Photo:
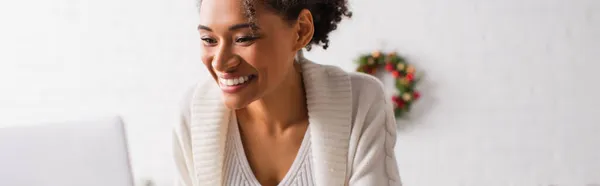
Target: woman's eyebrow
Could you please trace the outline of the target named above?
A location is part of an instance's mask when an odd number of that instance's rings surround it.
[[[239,23],[241,24],[236,24],[229,27],[228,29],[231,31],[239,29],[248,28],[260,29],[256,24],[250,23]],[[212,32],[213,31],[210,27],[203,25],[199,24],[201,25],[198,25],[198,30],[204,30]]]

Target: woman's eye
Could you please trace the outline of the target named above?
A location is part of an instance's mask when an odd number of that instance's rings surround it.
[[[240,43],[246,43],[255,41],[258,38],[256,37],[241,37],[237,38],[235,42]]]
[[[202,38],[201,40],[205,43],[210,45],[215,44],[218,42],[214,39],[210,38]]]

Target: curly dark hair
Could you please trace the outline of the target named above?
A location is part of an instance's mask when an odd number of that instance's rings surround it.
[[[310,51],[313,45],[322,46],[323,50],[329,48],[329,33],[337,29],[337,25],[342,21],[343,17],[351,18],[352,13],[349,9],[347,0],[241,0],[243,3],[243,7],[246,15],[251,23],[255,21],[255,11],[254,7],[255,3],[261,3],[267,7],[270,10],[282,16],[286,20],[292,22],[296,20],[303,9],[307,9],[313,14],[314,30],[314,34],[309,44],[305,48]]]

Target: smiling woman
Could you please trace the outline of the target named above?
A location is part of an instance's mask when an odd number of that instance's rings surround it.
[[[179,173],[178,185],[332,185],[400,185],[400,181],[394,151],[396,137],[395,122],[391,104],[386,100],[381,83],[370,76],[345,72],[339,68],[314,63],[302,57],[302,48],[310,50],[312,46],[321,46],[325,49],[329,46],[328,34],[335,29],[344,16],[350,17],[346,0],[307,0],[297,1],[275,0],[201,0],[199,4],[200,22],[198,26],[201,42],[201,58],[213,79],[197,85],[185,99],[182,115],[182,121],[175,129],[175,158]]]

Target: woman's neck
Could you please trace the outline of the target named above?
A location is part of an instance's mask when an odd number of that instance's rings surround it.
[[[294,124],[303,123],[308,119],[308,113],[304,87],[301,72],[292,67],[288,75],[278,88],[262,98],[253,102],[243,109],[241,109],[236,112],[238,119],[241,123],[263,126],[270,131],[278,131],[280,132]]]

